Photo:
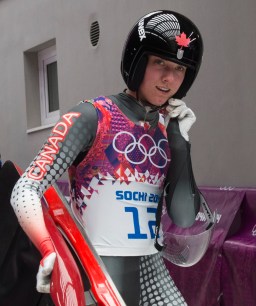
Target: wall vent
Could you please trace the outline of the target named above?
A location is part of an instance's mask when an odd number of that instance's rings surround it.
[[[100,31],[100,30],[98,21],[94,21],[94,23],[93,21],[90,27],[90,39],[92,46],[96,47],[99,41]]]

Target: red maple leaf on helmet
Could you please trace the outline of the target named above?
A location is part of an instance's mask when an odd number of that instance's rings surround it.
[[[175,37],[176,39],[177,44],[182,47],[188,47],[190,42],[191,42],[191,39],[186,37],[186,35],[183,31],[180,35],[181,36],[177,36]]]

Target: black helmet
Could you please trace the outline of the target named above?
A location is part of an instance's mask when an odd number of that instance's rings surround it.
[[[161,10],[152,12],[142,17],[133,27],[129,34],[123,49],[121,65],[121,72],[124,80],[128,88],[133,91],[137,91],[143,79],[147,63],[148,54],[150,54],[167,59],[187,67],[186,75],[182,84],[177,92],[173,97],[180,99],[184,97],[195,79],[201,65],[203,50],[203,43],[201,35],[195,24],[186,17],[176,12],[165,10]]]

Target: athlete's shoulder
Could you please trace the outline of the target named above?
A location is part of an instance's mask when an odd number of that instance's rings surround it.
[[[100,105],[111,104],[113,103],[111,97],[112,96],[106,96],[103,95],[99,96],[95,98],[84,100],[80,102],[86,104],[91,104],[95,106]]]

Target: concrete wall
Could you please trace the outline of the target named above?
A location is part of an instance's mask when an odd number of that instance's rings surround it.
[[[123,43],[132,24],[143,14],[154,9],[167,9],[176,10],[190,17],[199,27],[204,38],[205,50],[203,64],[197,79],[185,100],[196,113],[198,120],[191,132],[193,166],[198,184],[216,186],[239,186],[256,187],[256,166],[254,154],[256,150],[255,131],[255,120],[256,108],[255,104],[256,90],[254,73],[256,66],[255,56],[256,52],[255,30],[256,26],[256,2],[252,0],[192,0],[74,0],[39,0],[0,0],[0,65],[1,69],[0,80],[0,151],[3,160],[10,159],[18,163],[24,169],[37,153],[51,129],[42,130],[28,134],[27,114],[31,114],[31,109],[27,110],[25,73],[26,59],[23,52],[55,39],[57,48],[60,106],[62,114],[80,100],[103,94],[117,93],[125,87],[120,74],[120,60]],[[100,28],[100,44],[95,48],[90,45],[89,32],[91,21],[99,20]],[[35,92],[35,100],[38,98]]]

